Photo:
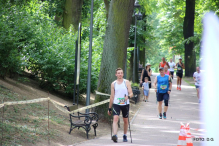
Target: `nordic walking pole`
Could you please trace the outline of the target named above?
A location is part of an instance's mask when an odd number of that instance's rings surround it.
[[[132,139],[130,126],[129,115],[128,117],[129,128],[130,134],[131,142],[132,144]]]
[[[110,116],[110,120],[111,130],[111,141],[112,139],[112,122],[111,119],[112,121],[111,117],[113,116]]]
[[[128,118],[129,128],[130,134],[131,142],[132,144],[132,139],[130,126],[129,115],[128,113]],[[126,93],[125,96],[126,98]],[[126,104],[127,106],[127,101]]]

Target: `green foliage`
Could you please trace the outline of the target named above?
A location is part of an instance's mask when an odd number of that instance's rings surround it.
[[[32,0],[22,5],[16,5],[9,2],[1,5],[0,10],[1,15],[0,20],[0,29],[1,33],[0,40],[0,62],[1,60],[0,69],[0,75],[3,77],[11,72],[19,72],[26,68],[39,77],[42,87],[46,87],[52,90],[57,90],[64,89],[66,93],[72,93],[74,84],[75,42],[77,38],[77,34],[74,34],[71,30],[67,31],[61,27],[58,26],[53,19],[55,14],[58,13],[57,3],[53,5],[50,1],[41,2],[36,0]],[[96,9],[95,13],[94,22],[95,27],[94,32],[93,44],[94,44],[93,52],[91,82],[91,90],[96,89],[100,64],[101,56],[100,52],[102,52],[103,38],[106,22],[100,20],[106,15],[103,13],[104,5],[100,3]],[[89,41],[89,24],[83,26],[82,37],[81,63],[80,86],[80,92],[86,92],[87,68]],[[53,13],[50,11],[56,11]]]

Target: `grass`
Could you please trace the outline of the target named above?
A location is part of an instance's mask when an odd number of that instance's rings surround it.
[[[191,82],[193,82],[193,78],[191,77],[184,77],[183,80],[191,86],[195,87],[194,83]]]
[[[41,139],[48,139],[48,131],[47,127],[48,123],[48,111],[47,106],[43,106],[43,104],[35,103],[31,103],[33,104],[13,105],[4,107],[4,118],[3,115],[3,108],[0,109],[0,131],[4,130],[3,131],[3,140],[2,137],[2,133],[1,131],[0,137],[0,141],[3,141],[2,145],[22,145],[35,144]],[[27,97],[23,97],[20,95],[16,93],[14,93],[6,88],[0,86],[0,103],[2,103],[4,98],[4,102],[11,101],[16,101],[27,100]],[[69,126],[69,123],[63,115],[57,114],[55,110],[50,110],[49,113],[50,125],[60,125],[60,124]],[[51,127],[49,130],[49,139],[56,139],[59,137],[58,132],[59,131],[55,130]],[[2,116],[3,118],[3,124],[2,121]]]

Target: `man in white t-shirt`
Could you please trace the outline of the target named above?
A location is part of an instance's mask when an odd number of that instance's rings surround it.
[[[172,79],[173,79],[174,75],[174,72],[175,64],[172,60],[171,58],[169,63],[168,63],[170,68],[168,70],[170,71]]]
[[[113,131],[114,135],[112,136],[112,140],[115,142],[119,141],[118,140],[117,133],[118,127],[118,123],[120,112],[121,110],[122,112],[124,124],[124,129],[123,142],[127,142],[127,136],[126,136],[128,128],[128,124],[129,108],[129,101],[128,97],[133,97],[133,91],[132,93],[131,83],[127,80],[123,79],[124,73],[123,75],[123,71],[121,68],[117,68],[116,70],[116,74],[117,80],[113,81],[111,85],[111,93],[110,100],[109,104],[108,115],[111,115],[113,112]]]
[[[201,101],[199,97],[199,91],[200,85],[201,87],[200,80],[201,76],[200,67],[196,67],[196,73],[195,71],[193,75],[193,79],[194,79],[197,92],[197,96],[200,104]]]

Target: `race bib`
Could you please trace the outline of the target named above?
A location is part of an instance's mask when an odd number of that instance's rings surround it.
[[[167,87],[167,85],[160,85],[160,89],[165,90]]]
[[[178,67],[178,70],[181,70],[181,67]]]
[[[122,104],[120,105],[125,104],[125,98],[117,98],[119,102],[118,104]]]

